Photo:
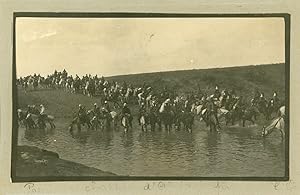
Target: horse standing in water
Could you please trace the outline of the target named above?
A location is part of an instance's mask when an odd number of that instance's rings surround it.
[[[241,117],[242,121],[243,127],[245,127],[245,122],[248,121],[252,122],[252,125],[256,124],[255,123],[254,121],[259,113],[259,111],[257,107],[253,106],[251,106],[251,107],[247,109],[244,109],[243,108]]]
[[[281,133],[282,140],[284,140],[285,134],[285,106],[281,106],[278,112],[279,117],[274,120],[273,121],[271,124],[266,127],[266,126],[263,127],[262,132],[262,136],[265,137],[271,133],[275,130],[279,130]]]
[[[171,99],[168,99],[164,102],[163,102],[159,110],[159,113],[161,120],[163,123],[165,127],[165,131],[166,130],[170,131],[172,127],[172,120],[174,115],[169,104],[170,100]]]

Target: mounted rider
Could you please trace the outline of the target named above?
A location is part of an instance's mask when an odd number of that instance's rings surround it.
[[[278,95],[276,91],[274,91],[273,96],[271,99],[271,101],[269,103],[272,101],[273,101],[273,103],[276,109],[280,109],[278,108],[282,105],[280,105],[281,103],[279,97],[278,99]]]
[[[260,96],[260,94],[258,90],[257,89],[254,93],[254,95],[251,103],[254,105],[258,105],[259,100]]]
[[[220,125],[217,114],[217,107],[214,101],[214,100],[213,96],[214,97],[213,95],[209,97],[208,100],[208,101],[206,105],[206,119],[212,115],[214,115],[216,119],[217,125],[220,129]]]
[[[166,113],[170,113],[171,111],[171,101],[169,97],[168,99],[165,99],[167,100],[163,103],[165,104],[164,107],[164,112]]]
[[[264,113],[265,112],[266,112],[267,105],[268,103],[265,97],[264,98],[264,93],[261,93],[258,101],[258,104],[260,112]]]
[[[191,102],[192,101],[186,100],[184,106],[184,111],[187,113],[191,112],[192,107]]]
[[[220,93],[219,88],[217,85],[215,88],[215,93],[214,91],[213,97],[219,99],[221,96],[221,91]]]
[[[98,107],[97,103],[94,103],[94,106],[92,110],[94,116],[99,117],[101,112],[99,107]]]
[[[85,119],[86,121],[87,114],[86,110],[80,103],[78,106],[78,111],[76,116],[73,120],[74,123],[78,118],[80,122],[83,123],[84,123]]]
[[[103,108],[109,113],[111,112],[111,110],[107,100],[106,101],[105,99]]]
[[[122,118],[125,116],[128,116],[129,124],[130,127],[132,127],[132,122],[133,118],[131,112],[131,111],[127,105],[126,101],[123,105],[122,111],[122,115],[123,117]],[[120,120],[122,121],[122,119]]]
[[[41,103],[40,108],[39,116],[41,120],[45,120],[46,117],[47,119],[47,114],[45,112],[45,108],[43,104],[42,105]]]

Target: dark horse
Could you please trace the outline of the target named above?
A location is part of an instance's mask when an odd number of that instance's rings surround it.
[[[178,112],[175,116],[175,124],[177,129],[180,130],[181,126],[182,123],[183,125],[185,130],[191,131],[192,129],[192,127],[194,123],[194,114],[191,112],[179,111],[181,112]]]
[[[76,125],[77,125],[77,128],[80,132],[81,130],[81,126],[87,125],[88,129],[90,129],[91,125],[89,118],[87,114],[80,114],[74,118],[71,123],[69,127],[70,132],[71,131],[73,130],[73,126]]]
[[[259,111],[257,107],[256,106],[252,106],[247,109],[243,109],[242,111],[241,120],[242,118],[243,127],[245,127],[245,122],[248,121],[252,122],[253,126],[255,124],[254,120],[256,119],[258,114],[259,114]]]
[[[237,121],[241,119],[242,117],[242,109],[240,108],[235,107],[227,113],[226,112],[225,117],[226,125],[231,122],[231,125],[234,125],[235,121]]]
[[[166,130],[170,131],[172,128],[173,117],[174,115],[172,111],[163,111],[165,112],[161,112],[160,115],[161,120],[165,127],[165,131]]]
[[[219,132],[218,127],[217,117],[214,113],[210,113],[206,111],[204,114],[203,118],[207,126],[209,126],[210,130],[211,131],[215,131]]]

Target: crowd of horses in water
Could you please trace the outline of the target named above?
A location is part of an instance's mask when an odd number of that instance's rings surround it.
[[[109,81],[102,77],[87,75],[80,78],[77,74],[74,78],[64,70],[61,72],[55,71],[54,73],[45,77],[36,74],[18,78],[16,84],[20,86],[27,92],[43,88],[64,90],[71,93],[78,94],[82,94],[93,97],[99,97],[101,100],[101,105],[94,104],[94,108],[87,110],[83,105],[79,105],[78,112],[74,114],[74,118],[70,121],[69,128],[71,132],[75,125],[79,131],[83,125],[89,129],[117,128],[119,124],[123,127],[125,132],[131,129],[133,117],[130,108],[138,106],[137,120],[143,131],[159,129],[163,127],[169,132],[173,127],[178,130],[183,127],[185,130],[192,131],[195,119],[203,121],[210,130],[219,133],[222,128],[220,124],[220,119],[225,118],[225,125],[239,123],[241,122],[243,127],[247,121],[254,124],[258,117],[262,116],[268,126],[264,125],[261,132],[262,136],[266,136],[276,129],[280,131],[283,139],[285,134],[285,107],[284,102],[279,99],[276,91],[268,101],[265,97],[263,92],[256,91],[250,100],[237,95],[235,91],[225,89],[221,91],[217,85],[214,91],[211,95],[201,91],[180,95],[166,88],[156,89],[144,83],[137,87],[125,82],[121,84],[114,81]],[[47,114],[43,105],[38,106],[32,105],[28,105],[27,109],[17,109],[19,125],[24,125],[27,129],[38,128],[45,129],[48,122],[51,128],[55,128],[54,120],[54,116]]]

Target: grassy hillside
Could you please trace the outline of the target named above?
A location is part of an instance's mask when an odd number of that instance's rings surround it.
[[[277,90],[281,99],[284,100],[285,86],[285,68],[284,64],[277,64],[275,65],[268,65],[228,68],[200,70],[191,70],[153,73],[119,76],[111,77],[106,79],[122,82],[125,81],[133,84],[136,86],[140,85],[144,82],[153,86],[155,90],[159,90],[166,86],[170,89],[180,92],[186,92],[198,90],[198,87],[205,91],[212,92],[217,83],[221,89],[235,89],[238,94],[241,94],[245,97],[252,96],[253,90],[257,89],[264,92],[268,98],[272,95],[273,90]],[[26,93],[22,90],[18,90],[18,108],[24,108],[29,104],[45,104],[48,113],[55,115],[56,118],[70,118],[77,109],[79,103],[91,108],[95,102],[100,104],[100,97],[95,97],[91,98],[80,94],[73,94],[60,90],[43,90],[33,91]]]
[[[245,96],[249,95],[256,89],[265,92],[266,96],[272,95],[272,91],[277,90],[282,99],[285,92],[285,64],[273,64],[271,65],[250,66],[240,67],[221,68],[211,69],[204,69],[163,72],[139,74],[109,77],[108,80],[114,80],[120,82],[126,81],[135,85],[140,85],[144,82],[151,85],[157,90],[162,89],[162,86],[166,86],[170,89],[180,92],[196,91],[199,87],[204,91],[213,92],[215,85],[219,85],[220,88],[234,89]]]

